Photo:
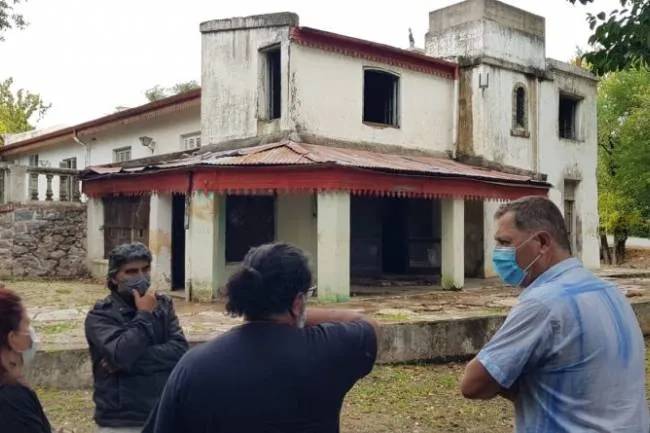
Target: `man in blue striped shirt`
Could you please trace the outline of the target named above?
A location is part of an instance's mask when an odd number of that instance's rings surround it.
[[[601,432],[644,433],[650,430],[648,408],[645,391],[645,350],[643,336],[631,306],[617,287],[596,277],[571,255],[570,245],[562,216],[556,206],[546,198],[528,197],[501,206],[495,216],[497,222],[496,243],[493,258],[495,270],[506,283],[524,288],[518,302],[494,337],[467,366],[461,385],[462,394],[468,398],[489,399],[501,394],[515,403],[517,433]]]

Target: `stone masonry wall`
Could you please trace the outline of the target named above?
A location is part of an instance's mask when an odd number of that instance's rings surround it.
[[[85,276],[87,272],[85,265],[86,251],[86,205],[79,203],[41,203],[31,204],[11,204],[0,207],[0,276],[11,277],[52,277],[69,278]]]

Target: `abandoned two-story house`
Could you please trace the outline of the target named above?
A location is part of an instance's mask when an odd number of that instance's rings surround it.
[[[424,50],[405,50],[301,26],[295,14],[285,13],[209,21],[202,24],[202,89],[194,95],[200,102],[200,147],[193,149],[178,147],[164,152],[154,149],[144,158],[98,166],[92,156],[84,162],[83,191],[87,199],[87,248],[89,265],[101,264],[108,247],[121,240],[143,239],[154,252],[154,276],[160,288],[182,289],[190,299],[211,299],[250,247],[274,240],[292,242],[310,254],[320,298],[344,300],[350,295],[351,277],[433,275],[446,287],[463,287],[465,277],[492,277],[491,255],[495,225],[492,216],[500,202],[528,195],[548,195],[564,212],[574,252],[590,268],[598,267],[596,184],[596,79],[583,69],[545,58],[545,19],[494,0],[469,0],[431,13]],[[100,124],[65,132],[70,139],[92,143],[148,123],[137,110],[129,120],[129,114],[102,133]],[[193,116],[197,109],[174,111],[175,101],[170,101],[160,122],[171,127],[175,116]],[[0,152],[4,159],[33,144],[12,143]],[[132,133],[127,143],[116,138],[111,143],[114,152],[137,143]],[[150,145],[163,139],[154,132],[139,132]]]

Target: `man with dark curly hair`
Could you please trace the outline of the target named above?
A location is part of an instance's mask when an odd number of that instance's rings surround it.
[[[377,350],[376,324],[355,311],[306,308],[307,299],[313,290],[311,283],[312,276],[305,256],[297,247],[276,242],[255,248],[247,254],[239,271],[230,278],[226,287],[227,303],[226,308],[232,315],[244,317],[244,324],[189,352],[177,366],[169,379],[158,407],[154,411],[144,431],[160,433],[192,433],[207,432],[240,433],[281,432],[337,433],[339,429],[339,414],[344,396],[357,381],[372,370]]]

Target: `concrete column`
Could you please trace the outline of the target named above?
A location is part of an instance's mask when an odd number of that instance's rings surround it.
[[[107,267],[107,263],[104,256],[104,208],[102,198],[89,197],[87,201],[87,231],[86,235],[87,267],[90,272],[95,278],[102,279],[106,277]]]
[[[496,244],[494,237],[496,233],[496,223],[494,219],[494,215],[502,203],[495,201],[490,201],[486,200],[484,203],[484,213],[483,217],[484,231],[484,237],[483,241],[484,249],[484,276],[488,278],[496,276],[492,263],[492,256],[493,250]]]
[[[189,228],[186,232],[186,273],[187,277],[186,288],[186,298],[191,300],[204,301],[210,301],[214,299],[218,290],[225,282],[225,196],[212,193],[194,192],[191,197],[189,215]]]
[[[159,290],[164,290],[171,289],[171,250],[172,208],[172,196],[167,194],[162,195],[153,193],[150,197],[149,236],[149,245],[152,255],[152,288]]]
[[[276,199],[276,237],[277,241],[286,242],[290,243],[302,249],[308,255],[312,272],[316,272],[317,247],[316,198],[310,194],[279,194]]]
[[[5,185],[5,200],[8,204],[10,202],[17,203],[23,203],[29,201],[27,181],[28,177],[27,171],[25,166],[15,165],[8,165],[8,171],[6,172]]]
[[[317,194],[317,277],[319,299],[326,301],[347,301],[350,296],[350,194],[346,192],[328,192]]]
[[[456,288],[463,288],[464,282],[464,199],[443,199],[441,202],[442,224],[442,264],[441,262],[442,284],[443,288],[447,289]]]

